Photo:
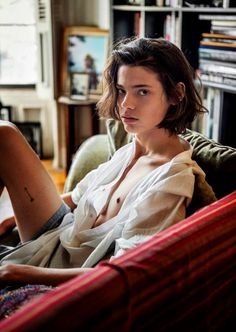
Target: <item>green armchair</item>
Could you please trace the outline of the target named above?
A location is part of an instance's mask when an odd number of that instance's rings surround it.
[[[75,155],[71,166],[67,176],[64,188],[64,192],[69,192],[74,188],[78,181],[82,179],[88,172],[96,168],[100,164],[104,162],[108,159],[109,152],[108,139],[107,135],[103,134],[99,134],[91,137],[82,143]]]

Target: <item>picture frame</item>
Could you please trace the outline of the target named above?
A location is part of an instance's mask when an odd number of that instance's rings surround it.
[[[71,80],[74,74],[79,74],[77,73],[85,74],[85,73],[89,74],[89,95],[98,95],[102,93],[101,83],[102,75],[108,53],[108,37],[109,35],[108,30],[95,27],[83,27],[85,26],[77,27],[73,26],[64,28],[63,41],[62,60],[61,83],[61,95],[71,96]]]
[[[12,107],[10,106],[1,106],[0,109],[0,120],[11,121],[11,111]]]
[[[71,84],[70,95],[71,99],[85,100],[88,99],[89,93],[89,74],[87,73],[77,72],[71,74],[71,78],[70,82]]]

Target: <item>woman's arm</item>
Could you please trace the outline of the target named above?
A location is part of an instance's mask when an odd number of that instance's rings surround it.
[[[0,284],[12,284],[16,283],[33,284],[41,284],[55,286],[68,280],[92,270],[92,268],[71,268],[67,269],[49,268],[38,267],[27,265],[14,264],[5,265],[0,267]]]

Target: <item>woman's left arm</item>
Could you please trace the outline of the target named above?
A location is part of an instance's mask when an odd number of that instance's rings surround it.
[[[87,272],[92,270],[92,268],[71,268],[67,269],[49,268],[39,267],[27,265],[13,264],[9,264],[0,267],[0,284],[7,285],[16,283],[33,284],[41,284],[55,286],[59,284],[69,280],[76,276],[81,275]]]

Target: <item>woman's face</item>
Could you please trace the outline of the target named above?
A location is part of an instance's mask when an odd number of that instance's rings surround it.
[[[168,110],[171,103],[167,98],[162,85],[158,79],[158,75],[146,67],[122,65],[118,70],[117,79],[117,84],[118,96],[117,103],[121,120],[123,123],[126,131],[137,134],[158,129],[157,126],[164,118]]]

